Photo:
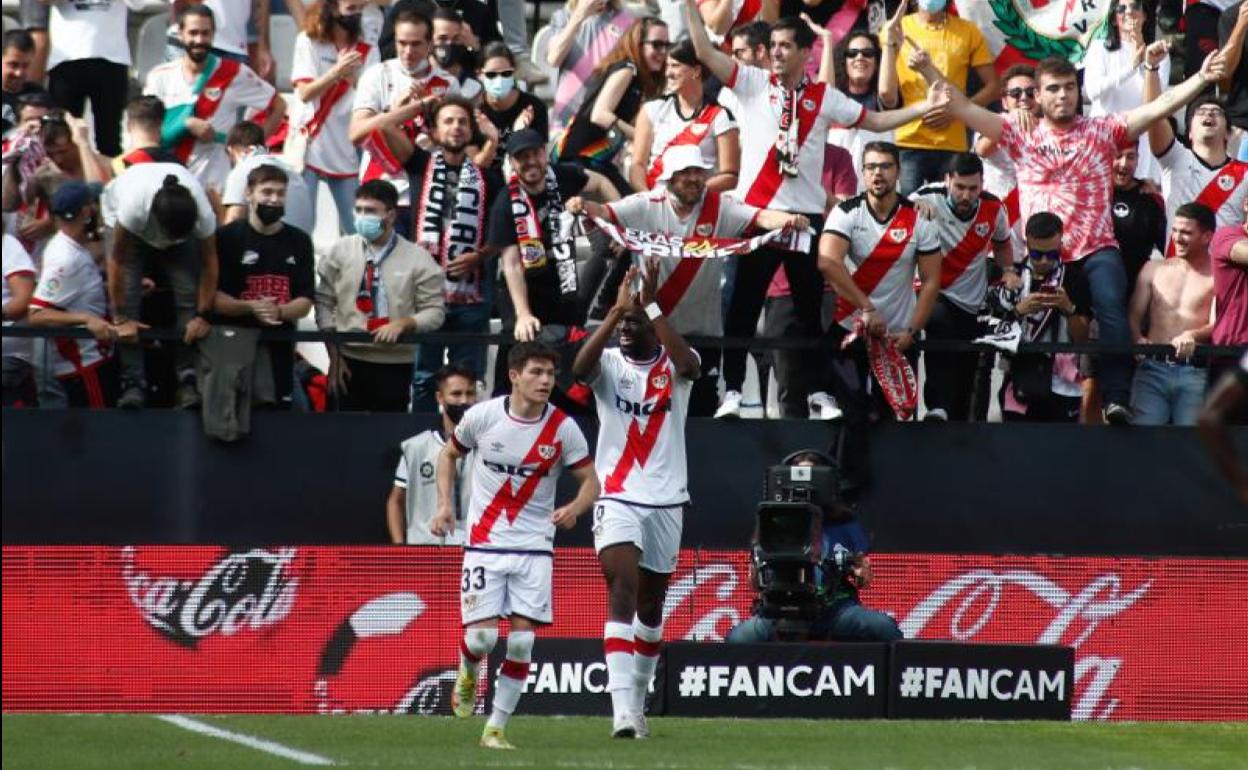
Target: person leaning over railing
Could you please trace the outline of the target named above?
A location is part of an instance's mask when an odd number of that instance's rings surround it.
[[[407,410],[414,345],[396,343],[403,333],[432,331],[441,327],[445,314],[442,271],[427,251],[394,232],[398,195],[394,185],[381,179],[363,183],[355,194],[354,215],[355,234],[339,238],[317,265],[316,322],[320,330],[369,331],[374,343],[329,344],[330,365],[328,378],[331,397],[342,410],[403,412]]]

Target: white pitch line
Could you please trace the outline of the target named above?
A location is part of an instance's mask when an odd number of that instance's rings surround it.
[[[292,748],[275,742],[223,729],[180,715],[156,715],[157,719],[195,733],[236,743],[257,750],[307,765],[324,766],[331,766],[335,764],[332,760],[326,757]]]

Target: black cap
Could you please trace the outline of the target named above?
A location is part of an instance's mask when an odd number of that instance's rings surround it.
[[[546,144],[545,138],[536,130],[527,128],[511,133],[507,139],[505,148],[507,155],[514,155],[533,148],[544,148]]]
[[[83,207],[99,198],[102,187],[99,183],[88,183],[76,180],[70,180],[63,183],[53,192],[50,202],[51,213],[62,218],[70,219],[77,215]]]

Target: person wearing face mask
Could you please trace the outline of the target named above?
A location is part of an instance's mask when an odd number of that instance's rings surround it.
[[[397,127],[411,144],[428,129],[427,111],[439,98],[460,92],[458,79],[430,59],[432,23],[428,15],[412,9],[402,9],[392,15],[392,39],[395,56],[370,67],[362,74],[356,88],[349,130],[349,139],[363,150],[359,181],[363,183],[375,179],[384,179],[392,183],[400,193],[397,229],[403,237],[411,239],[411,200],[407,175],[385,140],[384,127],[392,122],[388,113],[406,99],[419,101],[421,108]]]
[[[885,55],[895,59],[902,103],[907,106],[920,101],[927,95],[928,82],[919,68],[912,67],[903,45],[912,53],[920,49],[930,53],[930,63],[941,76],[962,90],[966,89],[969,72],[974,71],[982,85],[972,97],[974,104],[985,106],[997,100],[1001,84],[993,66],[993,56],[980,30],[971,22],[950,14],[947,9],[947,0],[917,0],[917,11],[904,16],[907,3],[903,1],[880,33]],[[897,129],[895,142],[902,150],[900,193],[907,196],[925,183],[940,181],[953,154],[969,150],[965,125],[953,119],[945,109],[937,109]]]
[[[249,172],[246,181],[246,218],[230,222],[217,230],[220,276],[213,306],[219,324],[261,328],[282,327],[290,329],[312,309],[314,297],[314,254],[310,236],[303,231],[282,222],[289,193],[287,173],[274,165],[258,165]],[[291,402],[294,344],[289,342],[266,342],[271,361],[276,405],[287,410]]]
[[[473,77],[476,69],[476,52],[465,44],[465,25],[462,18],[458,12],[449,8],[438,8],[432,16],[433,32],[430,59],[431,63],[452,74],[459,85],[459,94],[474,101],[479,98],[483,85]]]
[[[989,283],[988,256],[990,251],[1009,288],[1019,286],[1007,215],[1002,200],[984,190],[983,162],[972,153],[962,153],[954,156],[947,170],[944,184],[923,186],[911,197],[936,226],[943,255],[940,271],[940,293],[925,328],[929,339],[972,341],[978,334],[978,314],[984,303]],[[923,387],[928,420],[970,420],[978,354],[929,352],[925,355],[927,376]]]
[[[464,541],[464,519],[471,497],[472,452],[455,462],[455,525],[452,531],[440,536],[433,535],[429,530],[438,505],[435,471],[439,455],[466,411],[477,401],[475,374],[463,366],[451,364],[440,368],[434,375],[439,419],[437,427],[423,431],[403,441],[392,487],[386,503],[386,522],[392,544],[425,545],[462,545]]]
[[[518,75],[517,60],[504,43],[488,43],[482,53],[482,65],[478,75],[483,87],[482,113],[497,127],[500,137],[500,146],[505,146],[508,138],[513,132],[531,128],[543,136],[549,136],[549,115],[545,102],[517,86]],[[495,158],[494,168],[502,169],[503,160],[501,155]]]
[[[299,131],[307,141],[302,157],[304,178],[315,207],[315,197],[321,181],[327,185],[335,203],[341,232],[353,233],[352,204],[360,170],[359,152],[349,135],[355,86],[360,74],[379,61],[378,49],[361,35],[363,0],[318,0],[308,9],[303,31],[296,37],[291,75],[292,85],[302,106],[294,110],[290,125],[292,131]],[[292,143],[288,138],[288,153]]]
[[[372,334],[372,343],[327,344],[330,360],[328,376],[331,401],[339,410],[402,412],[407,410],[415,345],[398,343],[405,333],[434,331],[442,326],[445,315],[442,271],[427,250],[398,235],[395,229],[398,195],[393,185],[381,179],[361,184],[354,199],[355,234],[340,238],[317,264],[316,325],[322,331],[365,332]]]
[[[249,110],[267,113],[266,135],[276,128],[285,115],[285,104],[274,88],[245,64],[212,53],[211,49],[216,31],[216,19],[207,5],[191,5],[178,15],[178,33],[185,55],[151,70],[146,78],[143,94],[157,96],[165,106],[161,144],[187,166],[206,188],[221,189],[230,169],[224,146],[225,134],[236,121],[240,111]]]
[[[287,178],[283,222],[310,235],[315,228],[315,213],[310,203],[311,197],[302,176],[294,171],[281,157],[270,154],[265,146],[263,129],[255,123],[242,120],[231,129],[226,139],[226,150],[233,166],[226,180],[221,202],[224,208],[222,222],[226,224],[246,218],[249,210],[247,191],[249,175],[258,167],[267,166],[279,169]]]
[[[70,408],[112,408],[118,397],[117,365],[114,344],[118,341],[135,341],[139,330],[147,327],[135,321],[111,322],[108,318],[108,304],[103,277],[88,247],[98,236],[100,214],[98,185],[72,180],[62,184],[52,195],[51,208],[57,230],[43,254],[43,271],[30,303],[30,323],[39,327],[86,327],[93,337],[76,339],[56,338],[50,353],[50,369],[64,389]]]

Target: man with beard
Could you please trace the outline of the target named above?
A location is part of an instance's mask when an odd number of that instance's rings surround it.
[[[267,136],[285,116],[285,104],[274,88],[247,66],[235,60],[218,57],[210,52],[215,31],[215,20],[212,12],[206,5],[192,5],[179,14],[178,29],[185,56],[154,68],[148,75],[143,94],[157,96],[166,107],[162,130],[162,144],[178,157],[207,189],[222,190],[231,167],[225,148],[226,135],[236,122],[240,111],[247,109],[268,114],[264,128]]]
[[[431,19],[419,11],[405,8],[393,14],[393,39],[395,56],[370,67],[361,75],[356,87],[348,135],[352,143],[363,148],[360,176],[361,183],[380,178],[392,182],[400,194],[398,229],[400,234],[411,240],[411,202],[407,176],[386,143],[383,128],[393,122],[387,113],[409,98],[416,103],[412,118],[398,125],[412,143],[426,130],[426,113],[441,97],[459,92],[458,82],[454,76],[430,61]]]
[[[998,142],[1016,164],[1019,180],[1021,215],[1026,218],[1038,212],[1053,212],[1063,223],[1063,261],[1074,263],[1087,274],[1102,340],[1112,345],[1130,345],[1130,330],[1126,320],[1126,273],[1112,227],[1112,166],[1120,148],[1132,142],[1151,125],[1197,97],[1208,84],[1220,80],[1225,64],[1217,51],[1206,59],[1198,72],[1157,99],[1125,113],[1090,118],[1078,116],[1079,90],[1076,68],[1066,59],[1047,58],[1035,66],[1043,119],[1028,128],[1016,115],[1001,116],[972,103],[963,93],[944,82],[934,87],[950,99],[950,113],[987,137]],[[1105,355],[1101,360],[1106,422],[1128,425],[1133,417],[1128,406],[1131,362],[1126,355]]]
[[[391,152],[407,172],[413,197],[413,241],[428,250],[445,274],[444,295],[447,313],[441,330],[448,332],[487,333],[493,301],[492,272],[486,268],[485,234],[489,207],[502,186],[501,175],[495,170],[481,167],[466,153],[475,128],[487,136],[487,146],[497,142],[497,130],[477,111],[474,125],[474,106],[460,95],[445,96],[431,111],[433,151],[412,144],[399,126],[414,116],[421,100],[409,96],[398,108],[384,114],[382,125]],[[485,372],[485,347],[480,344],[421,344],[417,349],[412,386],[411,412],[431,412],[436,406],[432,375],[447,361],[467,366],[481,380]]]
[[[1137,423],[1143,425],[1195,425],[1207,385],[1207,369],[1192,359],[1197,343],[1208,343],[1213,332],[1212,311],[1214,287],[1209,249],[1216,227],[1213,212],[1200,203],[1187,203],[1177,209],[1171,234],[1176,258],[1149,262],[1142,268],[1129,310],[1129,320],[1135,341],[1140,344],[1171,344],[1174,348],[1173,354],[1147,356],[1140,363],[1133,380],[1132,403]]]
[[[568,201],[567,210],[576,216],[584,212],[624,227],[684,238],[709,237],[736,238],[753,226],[767,231],[789,227],[803,231],[811,225],[804,215],[757,208],[706,188],[711,167],[696,145],[678,145],[667,150],[662,157],[664,190],[637,193],[610,204],[600,205],[575,197]],[[723,259],[666,259],[659,262],[657,301],[675,331],[683,335],[723,336],[720,289],[723,267]],[[690,412],[697,416],[709,416],[714,412],[717,399],[719,350],[699,351],[703,369],[691,397]]]
[[[804,21],[790,17],[781,19],[770,29],[771,71],[737,62],[713,44],[693,0],[685,0],[689,36],[702,63],[736,93],[741,110],[741,159],[737,197],[749,205],[801,214],[820,227],[828,197],[822,181],[827,130],[834,125],[886,131],[923,116],[930,106],[926,99],[902,110],[871,112],[828,84],[812,82],[805,72],[816,35]],[[766,247],[739,263],[725,324],[727,337],[753,337],[767,290],[778,265],[783,264],[788,275],[798,319],[799,336],[815,337],[821,332],[822,287],[814,253],[807,254]],[[739,417],[747,351],[741,348],[724,351],[725,396],[716,417]]]
[[[1138,275],[1155,250],[1164,253],[1166,238],[1166,219],[1163,201],[1152,186],[1135,177],[1138,160],[1138,147],[1134,145],[1120,149],[1113,166],[1113,180],[1114,186],[1112,211],[1115,236],[1119,244],[1127,274],[1129,297],[1134,291]]]
[[[434,378],[439,417],[438,427],[426,430],[402,442],[392,489],[386,503],[386,520],[391,542],[395,544],[422,545],[463,545],[464,521],[471,495],[470,470],[473,458],[469,457],[456,461],[454,508],[455,530],[442,536],[434,536],[429,530],[438,505],[435,472],[438,456],[468,408],[477,402],[475,373],[462,366],[452,364],[439,369]]]
[[[1212,94],[1204,94],[1192,102],[1187,114],[1189,147],[1176,140],[1175,132],[1168,121],[1157,121],[1148,128],[1149,145],[1162,168],[1162,192],[1166,202],[1167,223],[1172,229],[1178,206],[1190,202],[1200,202],[1215,213],[1219,227],[1243,224],[1243,204],[1248,197],[1248,162],[1233,160],[1227,152],[1231,129],[1228,119],[1225,104]],[[1166,55],[1164,48],[1150,48],[1145,52],[1146,72],[1143,95],[1146,103],[1158,99],[1165,86],[1161,83],[1156,70],[1157,62]],[[1173,249],[1167,246],[1167,256],[1172,255]]]
[[[560,226],[566,200],[576,195],[589,195],[605,201],[618,201],[619,194],[604,176],[572,164],[550,164],[544,136],[529,128],[510,134],[506,148],[513,172],[507,183],[506,194],[498,196],[491,209],[487,247],[501,254],[502,268],[508,291],[499,297],[504,329],[510,329],[518,342],[542,338],[566,351],[584,336],[585,309],[579,301],[574,238]],[[501,367],[506,351],[500,346],[495,390],[506,387],[507,378]],[[565,389],[571,386],[571,374],[559,384]],[[563,400],[566,396],[556,391],[556,399]]]
[[[979,157],[970,153],[960,153],[952,158],[943,184],[923,186],[914,195],[916,202],[922,201],[937,229],[944,254],[940,270],[940,293],[927,324],[927,335],[931,339],[970,341],[979,335],[978,315],[983,305],[989,282],[986,254],[990,251],[1009,288],[1015,288],[1019,282],[1004,204],[995,196],[983,190],[983,165]],[[932,352],[925,353],[927,376],[923,388],[928,420],[970,420],[978,353]]]

